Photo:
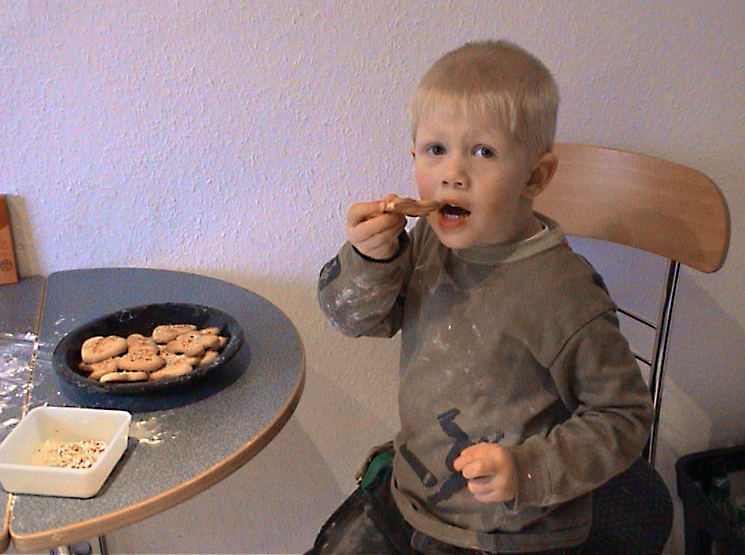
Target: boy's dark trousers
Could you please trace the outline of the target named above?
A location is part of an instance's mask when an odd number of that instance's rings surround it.
[[[306,555],[353,554],[407,555],[420,553],[428,554],[477,555],[487,553],[483,551],[463,548],[441,542],[413,529],[404,519],[392,498],[390,490],[391,468],[391,452],[383,452],[373,457],[359,486],[332,515],[324,525],[318,535],[313,547]],[[539,551],[541,555],[571,555],[582,553],[576,548]]]

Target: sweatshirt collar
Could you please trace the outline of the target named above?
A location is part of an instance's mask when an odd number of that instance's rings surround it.
[[[532,237],[512,243],[489,245],[479,245],[463,249],[453,249],[454,254],[465,261],[480,264],[495,264],[512,262],[530,257],[562,244],[566,244],[566,240],[563,232],[557,222],[541,214],[536,212],[536,217],[547,227]]]

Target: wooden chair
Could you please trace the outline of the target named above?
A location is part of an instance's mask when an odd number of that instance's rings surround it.
[[[654,409],[654,420],[644,459],[594,492],[593,500],[594,522],[588,548],[590,552],[627,553],[636,545],[640,552],[661,552],[668,538],[672,523],[672,501],[664,483],[654,468],[663,388],[664,370],[677,285],[682,264],[706,273],[717,271],[723,265],[729,245],[730,225],[727,204],[718,188],[708,177],[693,169],[654,157],[583,144],[557,144],[554,150],[560,160],[556,175],[543,193],[535,199],[534,209],[558,221],[567,235],[601,240],[652,253],[669,261],[659,317],[654,321],[620,307],[618,312],[655,330],[651,359],[637,352],[640,362],[649,367],[649,383]]]

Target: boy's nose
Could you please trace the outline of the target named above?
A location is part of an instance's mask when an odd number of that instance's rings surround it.
[[[470,183],[469,180],[465,174],[461,174],[457,175],[453,174],[444,176],[440,184],[445,187],[462,188],[468,188]]]
[[[469,181],[467,172],[461,160],[453,159],[445,167],[442,178],[441,185],[457,188],[464,188],[469,186]]]

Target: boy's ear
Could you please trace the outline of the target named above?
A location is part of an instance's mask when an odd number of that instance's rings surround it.
[[[415,160],[416,156],[415,151],[413,145],[410,149],[410,153]]]
[[[536,162],[531,171],[527,184],[523,191],[523,196],[527,198],[534,198],[543,191],[550,181],[555,173],[558,163],[558,159],[552,151],[545,154]]]

